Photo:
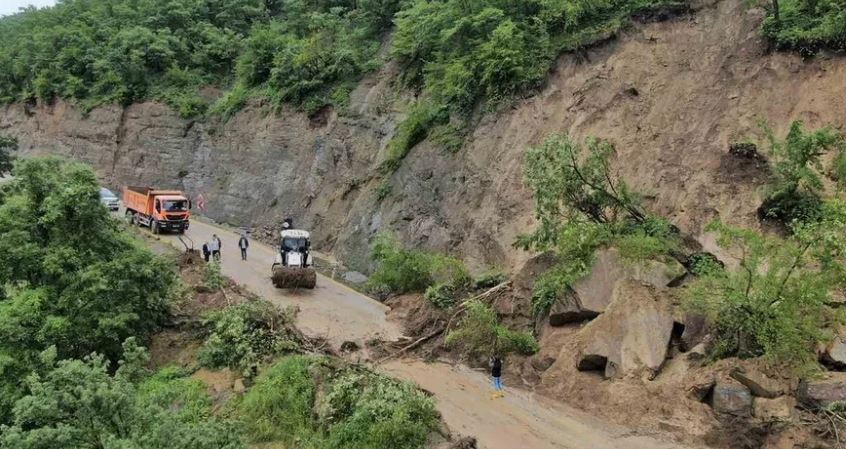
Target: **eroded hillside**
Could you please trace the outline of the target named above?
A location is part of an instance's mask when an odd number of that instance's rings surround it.
[[[255,101],[228,120],[183,120],[166,105],[151,103],[96,108],[85,116],[70,103],[9,105],[0,113],[0,130],[19,138],[23,154],[59,154],[90,162],[111,184],[136,183],[179,187],[206,198],[209,217],[238,226],[263,226],[290,215],[315,233],[315,242],[355,269],[366,270],[369,239],[378,231],[393,231],[408,243],[461,255],[476,266],[517,267],[530,255],[510,248],[516,235],[533,228],[532,200],[522,181],[523,152],[551,133],[565,131],[574,137],[597,136],[612,140],[617,146],[616,168],[633,187],[648,194],[648,207],[707,244],[702,225],[717,216],[732,224],[756,225],[755,211],[760,202],[758,190],[767,173],[728,154],[728,145],[756,134],[758,121],[765,120],[779,133],[797,118],[814,127],[829,124],[840,127],[846,107],[839,99],[846,97],[846,61],[823,54],[807,61],[794,54],[770,52],[759,31],[764,12],[737,0],[698,5],[693,14],[663,22],[632,25],[614,39],[578,54],[563,55],[541,92],[483,117],[462,149],[453,155],[428,140],[416,145],[388,181],[389,192],[377,177],[385,148],[410,99],[396,86],[399,69],[391,63],[364,79],[352,93],[349,111],[328,111],[310,118],[289,108],[276,115]]]

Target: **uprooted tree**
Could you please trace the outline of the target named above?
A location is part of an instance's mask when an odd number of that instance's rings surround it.
[[[536,315],[547,311],[557,296],[573,283],[587,274],[592,263],[595,250],[602,246],[611,245],[619,247],[622,256],[634,260],[642,260],[673,252],[679,244],[678,232],[665,220],[650,214],[642,207],[640,196],[612,171],[611,159],[615,152],[613,144],[605,139],[589,138],[580,144],[563,133],[548,137],[539,147],[532,148],[527,152],[524,177],[536,200],[535,213],[540,225],[533,233],[519,237],[515,245],[526,250],[555,251],[561,262],[541,278],[536,285],[533,303]]]

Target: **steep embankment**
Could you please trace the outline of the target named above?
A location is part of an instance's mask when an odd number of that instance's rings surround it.
[[[532,228],[532,202],[522,183],[522,159],[525,149],[553,132],[565,131],[576,137],[592,135],[613,139],[618,151],[616,166],[636,190],[649,193],[649,206],[686,231],[699,236],[704,223],[717,216],[735,224],[753,224],[761,173],[728,155],[728,145],[756,133],[757,121],[764,119],[780,132],[794,119],[804,119],[812,128],[824,124],[842,125],[846,104],[837,100],[846,97],[846,60],[822,56],[806,61],[793,54],[769,53],[758,28],[764,13],[738,0],[728,0],[701,6],[691,18],[633,26],[615,40],[577,55],[563,55],[543,91],[505,110],[485,116],[461,151],[452,156],[426,141],[414,148],[390,180],[392,194],[378,202],[376,168],[401,114],[403,100],[393,87],[397,69],[389,65],[364,80],[353,93],[349,112],[328,111],[314,120],[289,110],[275,116],[260,105],[251,105],[225,123],[182,120],[165,105],[150,103],[94,109],[87,118],[68,103],[29,106],[17,104],[0,109],[0,131],[19,137],[24,154],[60,154],[90,162],[111,184],[138,183],[180,187],[193,194],[205,194],[210,217],[236,225],[263,225],[290,214],[313,232],[320,249],[333,251],[352,268],[365,269],[368,238],[380,230],[396,231],[406,242],[461,254],[476,265],[516,266],[528,255],[509,248],[515,236]]]

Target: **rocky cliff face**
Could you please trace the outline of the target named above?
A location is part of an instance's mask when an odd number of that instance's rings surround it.
[[[824,56],[804,61],[797,55],[770,53],[757,32],[763,13],[739,0],[726,0],[700,6],[691,18],[633,26],[615,40],[578,55],[563,55],[544,90],[482,119],[462,151],[447,155],[428,141],[416,146],[390,180],[392,195],[378,202],[376,168],[405,102],[392,87],[397,71],[391,64],[364,80],[354,93],[351,110],[342,114],[330,111],[312,120],[293,110],[275,114],[255,103],[226,122],[182,120],[165,106],[154,103],[98,108],[85,117],[69,103],[30,106],[18,104],[0,109],[0,131],[19,137],[24,154],[58,154],[92,163],[110,186],[133,183],[182,188],[191,194],[204,193],[211,218],[238,226],[267,224],[289,214],[314,232],[317,245],[358,269],[365,269],[368,239],[380,230],[393,231],[409,244],[460,254],[476,267],[495,266],[511,270],[529,255],[510,249],[515,236],[533,228],[532,199],[522,183],[522,159],[525,149],[552,133],[565,132],[579,138],[591,135],[611,139],[617,146],[616,167],[627,181],[647,195],[648,206],[709,246],[709,238],[701,234],[704,224],[717,216],[733,224],[755,225],[754,211],[760,203],[758,191],[767,174],[758,167],[728,154],[728,145],[756,133],[758,120],[765,120],[781,134],[793,119],[804,119],[809,126],[843,126],[846,113],[846,59]]]

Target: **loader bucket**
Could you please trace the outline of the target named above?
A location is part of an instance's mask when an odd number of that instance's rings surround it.
[[[316,271],[312,268],[290,267],[285,267],[275,266],[272,271],[272,279],[273,285],[277,288],[284,288],[288,289],[297,288],[304,288],[313,289],[316,285]]]

